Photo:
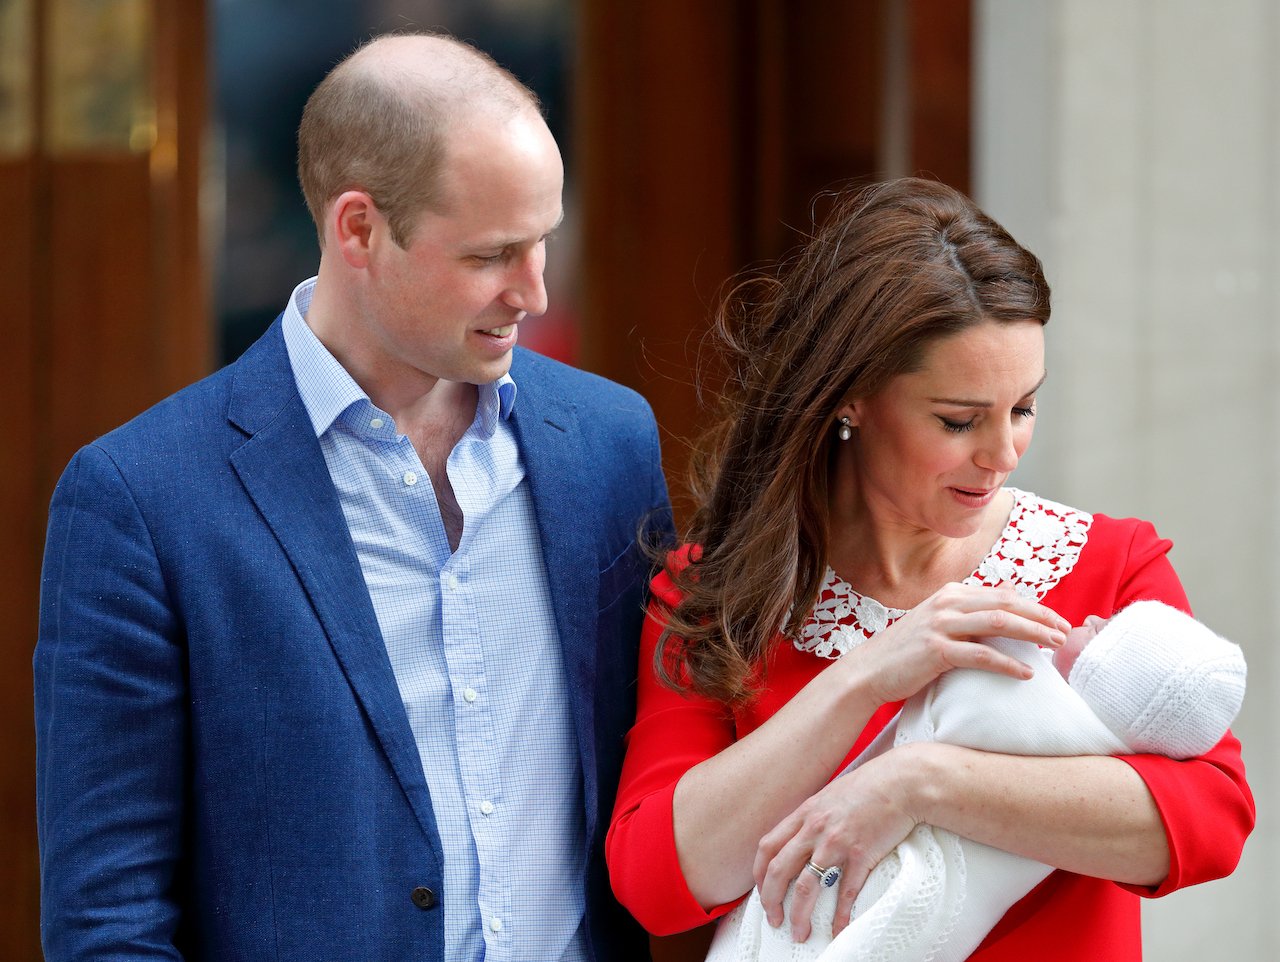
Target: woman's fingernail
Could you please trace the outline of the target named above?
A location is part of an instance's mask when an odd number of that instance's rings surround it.
[[[1056,647],[1061,646],[1067,641],[1066,636],[1062,631],[1050,630],[1049,635],[1050,643]]]

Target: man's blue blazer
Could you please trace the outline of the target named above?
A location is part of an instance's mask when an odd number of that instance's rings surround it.
[[[238,362],[177,394],[75,454],[53,497],[42,586],[40,635],[35,654],[38,813],[42,878],[42,930],[47,962],[73,959],[356,960],[441,959],[443,869],[428,787],[350,536],[311,423],[296,389],[278,321]],[[520,350],[512,368],[520,392],[512,416],[534,502],[563,650],[582,765],[589,861],[584,870],[590,940],[599,961],[647,957],[646,938],[612,898],[601,852],[620,770],[623,738],[633,720],[637,647],[647,568],[636,534],[646,518],[665,531],[671,522],[653,417],[646,403],[630,390]]]

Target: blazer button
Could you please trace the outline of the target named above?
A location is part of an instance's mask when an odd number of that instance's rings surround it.
[[[420,886],[413,889],[411,895],[411,899],[416,906],[421,909],[426,910],[432,909],[437,904],[437,899],[434,891],[427,887]]]

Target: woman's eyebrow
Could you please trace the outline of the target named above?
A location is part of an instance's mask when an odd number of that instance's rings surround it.
[[[984,400],[938,397],[930,397],[928,402],[961,407],[991,408],[995,402]],[[1046,380],[1047,376],[1047,370],[1041,377],[1037,383],[1022,395],[1023,398],[1029,397],[1037,392]]]

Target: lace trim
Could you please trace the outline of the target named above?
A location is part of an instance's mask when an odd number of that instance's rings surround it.
[[[1087,540],[1092,515],[1011,487],[1014,504],[1007,523],[998,540],[973,574],[964,579],[965,584],[993,587],[1010,586],[1023,597],[1040,600],[1073,569]],[[794,643],[798,649],[830,660],[838,658],[902,617],[907,611],[888,607],[860,593],[828,567],[818,601]]]

